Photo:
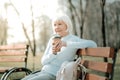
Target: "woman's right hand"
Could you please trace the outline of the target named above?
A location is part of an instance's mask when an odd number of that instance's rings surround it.
[[[59,39],[54,39],[52,43],[52,50],[53,54],[57,54],[57,52],[59,52],[62,46],[61,45],[62,41]]]

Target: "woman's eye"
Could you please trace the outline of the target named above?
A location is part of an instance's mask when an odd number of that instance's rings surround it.
[[[53,25],[56,26],[56,24]]]
[[[61,23],[57,24],[60,25],[61,25]]]

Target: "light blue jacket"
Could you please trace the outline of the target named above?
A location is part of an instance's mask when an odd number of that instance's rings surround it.
[[[70,61],[74,60],[76,53],[77,49],[79,48],[83,49],[81,48],[93,47],[97,47],[96,43],[94,41],[90,40],[81,39],[78,37],[70,34],[66,36],[61,38],[61,40],[67,43],[67,46],[66,47],[62,47],[60,52],[57,53],[57,55],[54,55],[52,52],[52,46],[51,42],[52,43],[51,41],[52,39],[49,40],[47,47],[43,56],[41,62],[43,66],[42,70],[46,71],[47,72],[56,76],[57,71],[60,69],[61,64],[65,61]]]

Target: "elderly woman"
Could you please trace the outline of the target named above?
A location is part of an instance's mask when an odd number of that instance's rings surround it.
[[[74,60],[74,58],[76,54],[77,49],[79,48],[96,47],[97,47],[96,43],[94,41],[90,40],[88,40],[82,39],[76,36],[71,34],[72,23],[71,22],[70,18],[66,15],[58,15],[60,16],[56,16],[54,20],[53,18],[52,25],[54,33],[60,35],[61,37],[62,38],[54,43],[58,44],[57,46],[53,47],[52,40],[52,39],[51,37],[48,43],[47,47],[43,56],[41,62],[43,66],[41,70],[42,71],[28,76],[27,76],[21,80],[56,80],[56,76],[57,72],[60,68],[61,64],[65,61],[70,61]],[[56,53],[55,51],[57,50],[60,49],[60,51]]]

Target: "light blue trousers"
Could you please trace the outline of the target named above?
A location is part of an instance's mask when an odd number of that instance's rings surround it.
[[[31,74],[20,80],[56,80],[56,76],[55,76],[44,71],[40,71],[42,72],[38,72],[34,74]]]

